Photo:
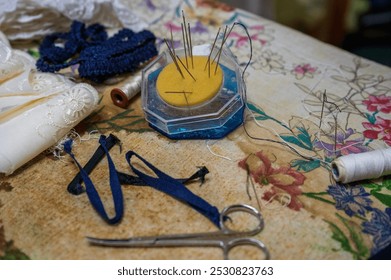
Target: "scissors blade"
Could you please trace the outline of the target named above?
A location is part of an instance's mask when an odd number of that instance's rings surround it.
[[[86,237],[89,243],[95,245],[99,246],[116,247],[181,247],[188,246],[197,247],[199,246],[220,247],[224,246],[224,240],[216,239],[208,239],[186,238],[179,236],[179,238],[167,236],[143,237],[124,239],[102,239],[91,237]]]
[[[86,238],[90,244],[101,246],[116,247],[141,247],[154,246],[156,243],[157,239],[154,237],[128,238],[130,239],[103,239],[91,237],[86,237]]]

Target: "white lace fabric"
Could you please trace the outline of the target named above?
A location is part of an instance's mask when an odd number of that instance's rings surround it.
[[[88,84],[76,84],[58,74],[44,73],[38,72],[35,68],[35,61],[28,55],[20,51],[11,49],[4,36],[0,33],[0,162],[0,173],[11,174],[18,168],[55,144],[76,125],[93,111],[99,100],[98,92]]]
[[[115,28],[126,27],[138,32],[147,27],[147,24],[143,21],[133,12],[131,6],[135,3],[124,0],[23,0],[7,0],[0,2],[0,30],[7,35],[9,40],[28,40],[37,39],[54,32],[62,32],[68,30],[73,20],[83,21],[87,24],[100,23],[105,26]]]

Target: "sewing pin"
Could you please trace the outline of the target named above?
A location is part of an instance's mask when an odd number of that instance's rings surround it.
[[[209,68],[209,72],[208,70],[209,77],[210,79],[210,59],[216,43],[218,37],[220,33],[221,28],[219,28],[213,43],[210,53],[208,57],[208,59],[205,65],[204,70],[205,72],[207,65]]]
[[[334,117],[335,123],[335,128],[334,143],[334,153],[336,157],[337,151],[337,126],[338,128],[337,121],[337,117]]]
[[[194,69],[193,53],[193,49],[191,35],[190,23],[188,23],[188,31],[189,39],[189,43],[190,49],[189,47],[190,53],[190,54],[192,65],[192,69]]]
[[[190,91],[186,91],[182,90],[184,91],[165,91],[165,93],[169,93],[182,94],[190,94],[194,93]]]
[[[168,44],[166,39],[164,39],[165,44],[166,44],[170,55],[178,71],[181,74],[182,78],[186,79],[185,78],[176,60],[176,58],[172,52],[172,50],[170,48],[169,44]]]
[[[226,33],[228,26],[226,26],[223,34],[223,38],[222,40],[221,47],[222,47],[224,43],[224,39],[226,35]],[[212,61],[212,65],[216,60],[216,59],[219,54],[221,50],[221,48],[220,48]]]
[[[190,113],[190,107],[187,97],[187,96],[184,92],[184,97],[187,105],[188,111],[189,115]]]
[[[193,75],[192,75],[188,69],[184,64],[179,57],[178,55],[177,58],[184,68],[193,79],[195,82],[196,80]]]
[[[187,96],[186,94],[190,94],[193,92],[183,91],[165,91],[165,93],[172,93],[179,94],[183,94],[184,97],[186,102],[188,111],[190,112],[190,106],[188,101]]]
[[[172,26],[170,24],[170,30],[171,42],[171,46],[173,53],[174,57],[176,57],[175,49],[174,45],[173,36],[172,30]]]
[[[219,66],[219,61],[221,56],[222,50],[225,43],[232,30],[234,26],[234,24],[229,31],[227,34],[227,30],[228,26],[226,26],[223,36],[223,37],[220,49],[216,55],[213,61],[213,63],[216,59],[217,56],[218,58],[218,59],[216,63],[215,72],[216,75],[218,64]]]
[[[208,67],[208,76],[210,79],[210,65],[211,67],[210,62],[209,60]]]
[[[223,46],[225,42],[225,38],[227,30],[228,27],[226,26],[223,36],[223,37],[222,41],[221,46],[212,63],[216,60],[216,57],[218,57],[218,59],[216,63],[215,70],[215,74],[216,74],[218,66],[222,51]]]
[[[255,196],[259,210],[261,210],[261,205],[257,194],[256,191],[253,180],[252,179],[250,169],[248,164],[246,163],[245,163],[247,175],[246,190],[248,196],[250,200],[252,199],[249,190],[249,185],[250,183]],[[250,154],[249,156],[251,156]]]
[[[187,96],[186,94],[190,94],[194,93],[191,91],[187,91],[184,90],[180,91],[165,91],[165,93],[178,94],[183,94],[187,105],[187,107],[189,110],[190,113],[190,106],[188,101]]]
[[[321,126],[323,117],[325,104],[327,103],[335,107],[332,109],[328,107],[327,107],[330,112],[332,112],[336,110],[338,110],[337,114],[335,116],[333,113],[334,121],[334,127],[335,125],[334,132],[334,153],[336,156],[337,152],[337,137],[338,127],[337,118],[338,112],[341,112],[341,110],[337,104],[333,102],[329,102],[327,99],[326,93],[326,89],[323,94],[323,98],[321,114],[319,127]]]
[[[186,46],[188,55],[191,57],[192,55],[192,51],[190,47],[189,39],[190,33],[190,28],[189,24],[186,24],[186,20],[183,9],[182,12],[183,24],[183,28],[185,35],[184,45]],[[187,57],[186,58],[186,66],[189,67]]]
[[[327,100],[326,94],[326,90],[325,90],[322,96],[323,97],[322,100],[322,106],[320,119],[319,128],[321,127],[323,116],[325,103]]]
[[[186,63],[187,67],[188,65],[187,51],[186,42],[184,30],[183,24],[181,23],[182,34],[183,40],[183,44],[185,55]]]
[[[216,56],[218,55],[218,58],[215,69],[215,73],[216,75],[218,64],[219,66],[219,61],[221,56],[222,50],[225,43],[233,29],[234,25],[235,24],[233,24],[230,29],[228,33],[226,33],[228,27],[227,25],[223,36],[223,38],[222,43],[219,51],[217,55]],[[216,57],[215,57],[213,61],[215,61]]]

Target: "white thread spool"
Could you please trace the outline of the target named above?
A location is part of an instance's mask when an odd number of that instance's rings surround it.
[[[337,182],[347,183],[367,179],[379,178],[379,177],[391,174],[391,148],[386,149],[378,150],[357,154],[352,154],[345,156],[340,157],[331,163],[332,171],[332,175]]]
[[[111,98],[114,104],[114,105],[118,106],[122,108],[127,108],[129,105],[131,99],[138,94],[141,90],[142,75],[141,71],[133,75],[126,80],[122,86],[117,88],[113,88],[111,91]]]

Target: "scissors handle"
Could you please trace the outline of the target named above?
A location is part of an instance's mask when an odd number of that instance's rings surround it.
[[[228,239],[227,241],[222,248],[223,250],[223,256],[225,260],[229,259],[229,252],[235,247],[246,245],[250,245],[256,247],[262,251],[263,255],[263,259],[268,260],[270,259],[270,254],[267,248],[264,244],[264,243],[257,239],[253,238],[231,238],[233,239]]]
[[[224,235],[231,236],[237,235],[238,236],[253,236],[257,234],[263,230],[264,226],[264,220],[260,212],[255,208],[249,205],[245,204],[235,204],[227,207],[223,209],[220,215],[220,225],[221,231]],[[237,212],[244,212],[249,214],[253,216],[257,219],[257,226],[250,230],[241,231],[239,230],[234,230],[228,227],[225,222],[226,220],[230,220],[229,215],[230,213],[234,213]]]

